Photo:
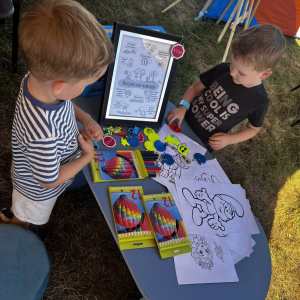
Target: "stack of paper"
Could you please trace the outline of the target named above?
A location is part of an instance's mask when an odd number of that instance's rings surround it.
[[[189,164],[178,164],[170,167],[166,166],[166,170],[160,176],[152,179],[166,186],[172,194],[185,225],[191,241],[192,253],[184,254],[174,258],[178,284],[189,284],[223,282],[237,282],[238,278],[233,264],[246,257],[250,257],[255,242],[251,238],[251,234],[258,234],[259,230],[254,219],[249,202],[246,198],[245,190],[239,184],[232,184],[219,164],[215,158],[201,165],[191,160]],[[186,144],[191,149],[189,157],[193,157],[196,152],[203,154],[204,148],[180,133],[180,142]],[[161,140],[168,134],[170,129],[164,126],[159,133]],[[175,152],[172,156],[180,156]]]

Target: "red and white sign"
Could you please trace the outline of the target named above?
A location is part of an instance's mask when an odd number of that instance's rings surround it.
[[[110,136],[105,136],[102,140],[103,144],[107,147],[114,147],[116,144],[116,140]]]
[[[185,50],[183,46],[184,45],[179,44],[175,44],[171,49],[171,53],[172,57],[175,57],[173,58],[178,59],[182,58],[185,52]]]

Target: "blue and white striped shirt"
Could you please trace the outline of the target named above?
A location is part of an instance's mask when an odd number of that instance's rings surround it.
[[[19,95],[17,100],[12,130],[13,171],[12,176],[14,188],[20,193],[31,200],[38,201],[44,201],[56,197],[62,193],[68,185],[72,183],[73,179],[69,180],[57,187],[52,189],[44,189],[38,183],[49,184],[54,182],[58,179],[60,165],[73,160],[80,156],[77,139],[79,133],[76,122],[74,109],[71,100],[61,101],[60,105],[47,105],[34,98],[27,90],[27,80],[31,74],[27,74],[22,81]]]

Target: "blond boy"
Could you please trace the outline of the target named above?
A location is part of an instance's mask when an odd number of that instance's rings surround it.
[[[12,174],[13,184],[12,207],[1,210],[1,215],[3,219],[30,229],[44,240],[47,233],[40,228],[33,227],[29,224],[41,225],[47,222],[57,198],[72,181],[74,176],[86,165],[90,162],[93,156],[93,145],[91,139],[98,141],[102,139],[103,134],[99,125],[86,113],[73,104],[70,99],[80,95],[85,86],[93,83],[103,74],[113,59],[113,51],[111,42],[106,32],[96,20],[94,16],[78,3],[71,0],[52,0],[41,2],[30,9],[23,15],[19,29],[19,42],[21,51],[26,61],[29,71],[22,81],[19,95],[17,100],[12,131],[12,141],[13,159]],[[76,120],[82,123],[84,131],[78,130]]]
[[[262,125],[269,106],[269,99],[263,85],[263,80],[270,76],[272,73],[271,69],[280,61],[285,49],[285,40],[280,30],[276,26],[265,24],[251,27],[240,34],[237,39],[233,42],[230,53],[230,64],[223,63],[215,67],[200,75],[200,80],[196,82],[186,90],[178,107],[171,111],[167,118],[170,125],[177,118],[179,127],[185,115],[187,120],[191,127],[210,151],[221,149],[228,145],[245,141],[255,136],[259,131]],[[245,128],[235,133],[227,133],[231,128],[248,118],[248,122]]]

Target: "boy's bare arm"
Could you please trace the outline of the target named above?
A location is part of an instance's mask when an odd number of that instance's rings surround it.
[[[193,99],[201,93],[201,91],[205,89],[205,87],[200,80],[199,80],[189,87],[184,94],[182,99],[187,101],[191,103]],[[185,106],[181,105],[178,106],[178,107],[170,111],[167,117],[168,124],[171,124],[174,120],[178,119],[178,126],[180,127],[185,115],[186,111],[187,111]]]
[[[39,182],[40,186],[46,189],[51,189],[55,188],[60,185],[72,178],[84,167],[92,160],[94,153],[93,143],[92,142],[84,132],[80,130],[81,135],[78,136],[78,142],[79,146],[82,151],[82,155],[78,158],[74,160],[60,166],[59,169],[59,174],[57,179],[54,183],[48,184],[44,184]]]
[[[103,132],[101,128],[98,123],[94,120],[93,120],[91,116],[85,112],[73,103],[72,103],[74,108],[76,120],[80,122],[83,126],[83,128],[85,132],[88,136],[91,139],[97,142],[101,140],[103,137]]]
[[[250,122],[248,122],[245,128],[235,133],[217,133],[213,135],[209,138],[209,145],[210,145],[212,149],[217,150],[221,149],[227,146],[227,145],[234,144],[245,141],[255,136],[259,131],[261,127],[255,127],[250,124]]]

